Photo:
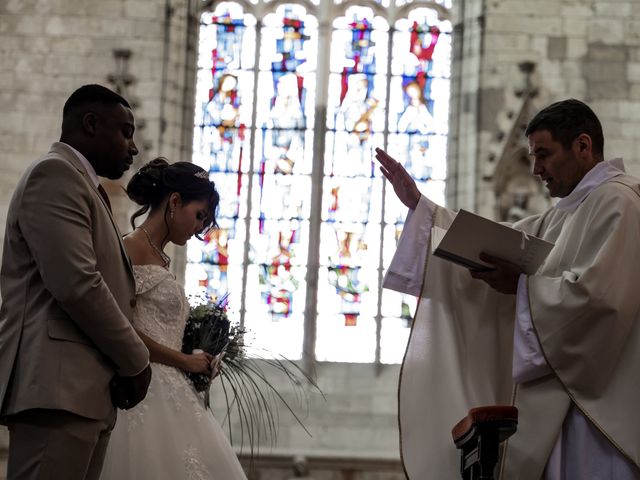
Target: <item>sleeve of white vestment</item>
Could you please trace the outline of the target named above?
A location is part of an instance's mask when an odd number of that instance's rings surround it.
[[[415,209],[409,211],[394,256],[383,280],[383,287],[389,289],[419,297],[423,281],[425,264],[431,235],[431,230],[437,205],[422,195]]]
[[[520,276],[518,283],[516,301],[516,315],[514,333],[513,372],[513,377],[514,383],[521,383],[533,380],[544,376],[552,372],[545,359],[533,326],[529,305],[526,278],[524,274]]]

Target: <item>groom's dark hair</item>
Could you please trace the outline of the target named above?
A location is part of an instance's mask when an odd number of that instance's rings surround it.
[[[121,104],[126,107],[131,108],[130,104],[119,94],[103,86],[96,84],[89,84],[81,87],[74,91],[67,100],[63,108],[63,119],[80,107],[92,103],[97,103],[105,105],[110,105]]]

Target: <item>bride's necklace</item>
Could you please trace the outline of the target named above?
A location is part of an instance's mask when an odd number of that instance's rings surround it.
[[[170,266],[171,258],[164,252],[153,242],[149,233],[144,226],[138,226],[143,231],[147,238],[149,244],[162,260],[166,269]]]

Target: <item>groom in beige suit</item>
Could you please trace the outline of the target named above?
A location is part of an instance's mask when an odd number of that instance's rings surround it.
[[[87,85],[73,92],[64,106],[61,138],[46,155],[29,166],[16,187],[8,211],[0,280],[2,303],[0,311],[0,419],[10,430],[8,479],[95,479],[99,477],[106,446],[116,418],[116,408],[130,408],[144,398],[150,380],[149,353],[130,323],[135,302],[134,277],[105,193],[97,177],[117,179],[128,169],[138,151],[133,140],[135,125],[130,105],[119,95],[99,85]]]

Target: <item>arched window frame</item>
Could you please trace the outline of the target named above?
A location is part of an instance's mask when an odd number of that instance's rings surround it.
[[[320,45],[329,45],[332,37],[333,21],[347,12],[353,6],[368,7],[388,21],[388,48],[386,72],[387,86],[384,109],[385,113],[384,147],[387,147],[389,134],[388,127],[393,36],[397,19],[407,18],[411,11],[418,8],[427,8],[436,11],[440,20],[451,21],[451,11],[450,0],[428,1],[392,2],[388,5],[373,1],[352,1],[340,2],[320,1],[314,2],[303,0],[294,2],[282,0],[272,1],[257,0],[250,2],[243,0],[234,0],[246,12],[256,17],[256,41],[257,45],[253,67],[254,79],[260,74],[259,59],[263,25],[262,20],[266,15],[276,12],[281,5],[294,4],[303,6],[307,12],[318,20],[318,41]],[[313,149],[313,167],[311,177],[312,190],[310,203],[312,212],[321,212],[322,202],[327,124],[326,119],[329,78],[330,48],[318,48],[316,63],[316,79]],[[318,291],[317,286],[320,266],[320,231],[322,220],[320,215],[310,216],[309,237],[318,241],[309,241],[307,257],[307,269],[302,351],[302,357],[309,362],[316,359],[316,340]],[[381,304],[382,300],[381,285],[384,272],[381,257],[377,281],[378,303],[375,321],[376,326],[374,363],[381,365],[381,337],[382,323]],[[250,183],[254,175],[255,133],[259,128],[256,121],[258,94],[254,85],[251,126],[250,163],[248,178]],[[244,323],[247,310],[246,283],[249,260],[249,244],[245,241],[243,282],[239,321]],[[246,231],[250,231],[250,204],[244,220]],[[219,2],[208,2],[213,5],[203,4],[202,12],[217,8]],[[383,197],[387,185],[383,181]],[[385,222],[384,217],[381,224],[384,230]]]

